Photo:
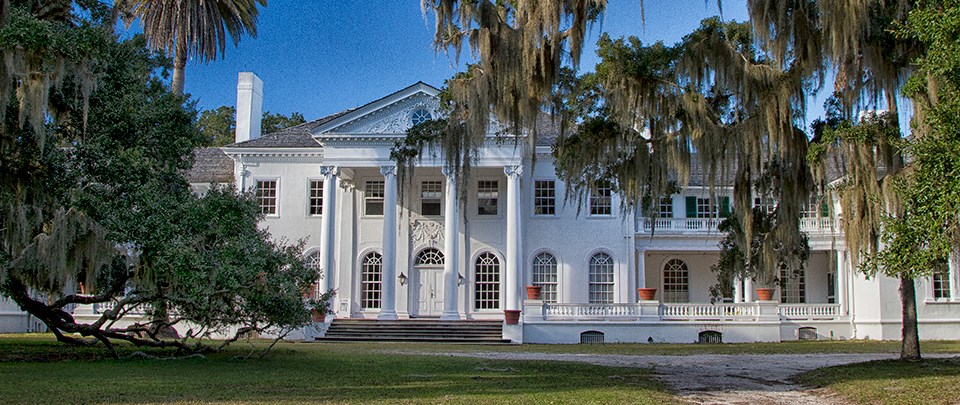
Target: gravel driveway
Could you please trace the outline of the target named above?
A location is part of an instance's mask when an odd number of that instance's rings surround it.
[[[821,390],[813,390],[793,382],[792,378],[801,373],[819,368],[875,360],[896,358],[896,354],[810,354],[788,355],[699,355],[677,356],[625,355],[522,353],[477,352],[473,353],[444,353],[436,355],[460,356],[502,360],[529,360],[570,361],[609,366],[653,368],[655,377],[664,383],[684,400],[697,404],[843,404],[841,400]]]

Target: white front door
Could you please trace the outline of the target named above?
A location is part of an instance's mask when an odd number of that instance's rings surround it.
[[[443,268],[418,268],[418,308],[417,315],[422,317],[441,316],[443,309]]]

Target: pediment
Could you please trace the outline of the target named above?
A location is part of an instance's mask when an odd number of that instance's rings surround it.
[[[402,135],[419,120],[425,118],[436,118],[440,115],[438,89],[423,83],[418,83],[407,88],[370,103],[321,126],[315,130],[315,135],[321,136],[325,134],[369,134]]]

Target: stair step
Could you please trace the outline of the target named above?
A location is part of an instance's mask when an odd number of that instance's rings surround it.
[[[502,338],[502,321],[496,320],[478,320],[444,321],[436,319],[386,320],[363,319],[334,319],[330,325],[324,337],[316,339],[317,341],[340,342],[350,341],[367,342],[385,341],[398,342],[404,341],[415,342],[438,342],[480,344],[499,344],[510,343],[510,341]]]

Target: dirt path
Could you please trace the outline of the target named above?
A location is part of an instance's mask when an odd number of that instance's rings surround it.
[[[438,355],[460,356],[504,360],[533,360],[570,361],[609,366],[653,368],[656,377],[683,399],[696,404],[839,404],[844,403],[825,392],[804,387],[792,381],[793,377],[801,373],[819,368],[866,361],[895,358],[895,354],[814,354],[792,355],[706,355],[672,356],[571,354],[570,354],[480,352],[476,353],[444,353]]]

